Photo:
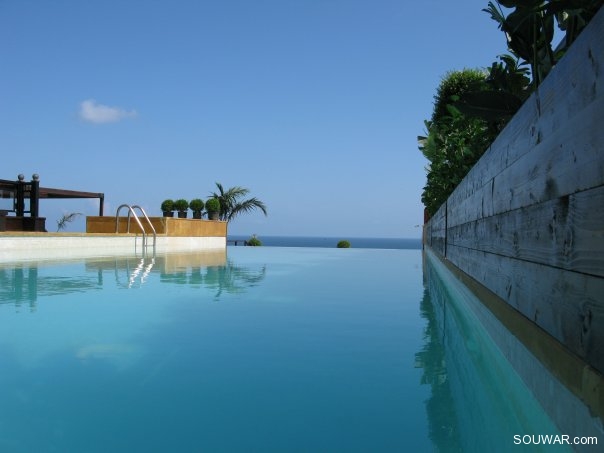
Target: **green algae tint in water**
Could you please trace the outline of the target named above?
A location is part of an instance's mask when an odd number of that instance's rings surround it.
[[[296,249],[242,247],[228,250],[228,255],[190,254],[159,256],[155,259],[121,258],[57,264],[21,263],[0,266],[0,452],[336,451],[459,451],[464,442],[464,416],[451,393],[464,386],[464,375],[456,375],[454,383],[442,366],[446,345],[435,332],[432,304],[422,284],[422,254],[414,250]],[[461,344],[458,354],[469,356]],[[493,440],[508,445],[512,439]]]

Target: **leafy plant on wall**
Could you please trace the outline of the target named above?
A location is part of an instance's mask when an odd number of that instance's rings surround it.
[[[501,0],[496,3],[489,2],[486,11],[505,34],[509,53],[500,56],[486,71],[468,70],[452,72],[444,77],[435,97],[434,111],[431,120],[425,122],[427,135],[418,137],[419,149],[430,162],[427,171],[427,182],[422,195],[422,200],[429,215],[433,215],[530,95],[539,85],[602,6],[604,0]],[[564,33],[564,40],[554,49],[552,44],[556,24]]]
[[[425,121],[427,135],[418,137],[419,148],[429,162],[427,169],[427,181],[422,194],[422,201],[431,216],[440,207],[474,164],[482,155],[498,132],[484,119],[467,116],[451,104],[466,92],[487,90],[486,80],[487,75],[484,71],[473,69],[449,72],[441,81],[434,99],[434,110],[430,121]]]
[[[533,88],[539,85],[577,37],[597,12],[604,2],[600,0],[499,0],[497,7],[493,2],[489,2],[487,8],[483,10],[491,15],[491,18],[497,22],[500,29],[505,33],[509,50],[515,55],[530,65],[533,82]],[[564,40],[561,46],[554,50],[552,43],[556,22],[559,29],[565,32]],[[501,6],[513,10],[506,17]]]
[[[456,107],[465,114],[480,117],[497,124],[500,130],[528,97],[541,83],[604,3],[604,0],[501,0],[496,3],[490,2],[485,10],[498,25],[499,29],[504,32],[510,53],[499,57],[499,62],[493,62],[488,80],[489,90],[483,91],[469,92],[456,103]],[[565,34],[562,42],[554,50],[553,43],[556,25]],[[507,16],[503,8],[511,9]]]
[[[499,56],[499,61],[494,62],[488,70],[488,75],[485,81],[485,88],[480,90],[470,90],[453,100],[453,104],[459,111],[468,116],[481,118],[487,122],[491,130],[496,133],[501,131],[531,93],[530,84],[529,69],[515,57],[509,54]]]

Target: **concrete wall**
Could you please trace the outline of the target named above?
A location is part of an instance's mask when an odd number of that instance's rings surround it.
[[[604,371],[604,10],[602,9],[533,96],[527,101],[448,200],[425,226],[424,239],[426,246],[492,291],[598,370]]]

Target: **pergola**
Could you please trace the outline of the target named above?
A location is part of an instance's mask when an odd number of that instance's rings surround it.
[[[39,187],[39,199],[83,199],[87,198],[88,199],[92,198],[93,199],[98,198],[100,202],[99,205],[99,216],[103,216],[104,208],[104,193],[97,193],[53,188]]]
[[[104,193],[89,192],[61,189],[42,187],[39,184],[39,176],[35,173],[29,182],[24,181],[24,176],[20,174],[17,181],[4,180],[0,179],[0,198],[5,199],[14,199],[12,209],[6,209],[0,210],[0,230],[45,231],[45,218],[39,217],[39,199],[86,199],[94,198],[99,199],[99,216],[103,216],[104,206]],[[26,209],[26,200],[29,200],[29,209]],[[6,216],[13,211],[15,216]],[[30,216],[25,216],[26,212]]]

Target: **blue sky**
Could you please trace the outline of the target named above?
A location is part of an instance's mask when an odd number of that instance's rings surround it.
[[[244,186],[268,205],[268,218],[259,213],[239,217],[229,225],[230,234],[289,235],[349,237],[420,237],[424,211],[420,199],[425,180],[425,160],[417,148],[416,137],[424,132],[423,121],[431,116],[434,92],[445,72],[466,67],[488,67],[505,49],[504,36],[484,11],[488,1],[295,0],[154,1],[0,0],[0,180],[39,173],[42,186],[106,193],[106,214],[112,216],[120,203],[141,204],[150,215],[160,215],[160,202],[167,198],[207,198],[217,180],[225,186]],[[99,204],[86,200],[42,200],[41,211],[51,232],[63,213],[78,212],[95,216]],[[67,228],[72,231],[85,229],[82,218]]]

